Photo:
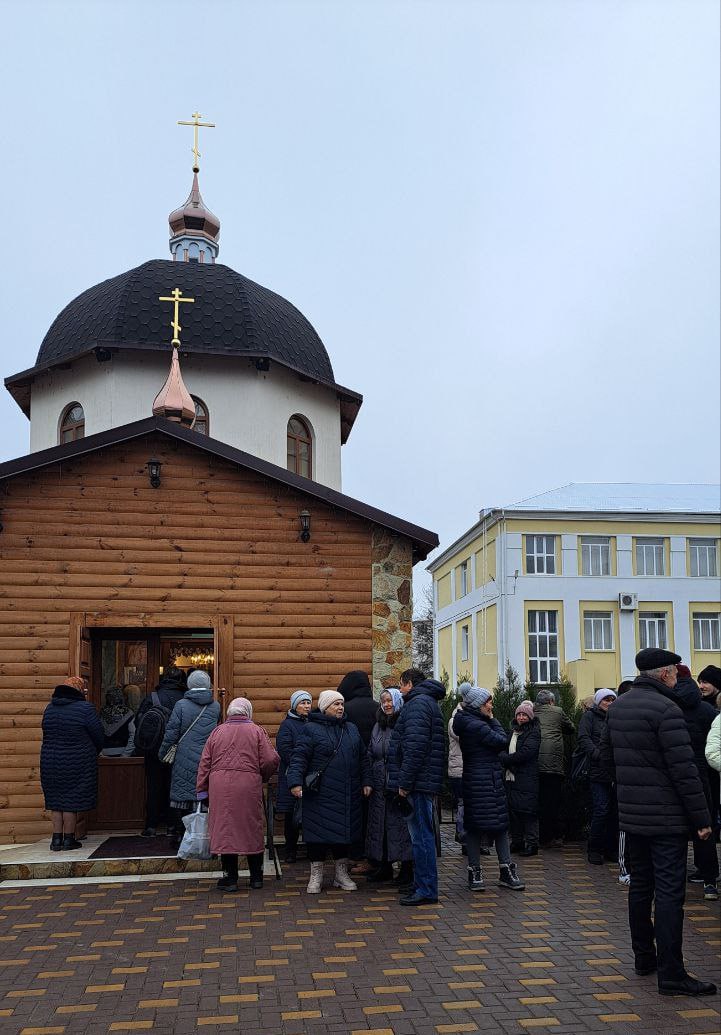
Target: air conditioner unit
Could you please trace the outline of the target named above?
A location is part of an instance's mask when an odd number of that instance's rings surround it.
[[[636,593],[628,592],[620,592],[618,596],[620,611],[633,611],[637,609],[638,603],[638,597]]]

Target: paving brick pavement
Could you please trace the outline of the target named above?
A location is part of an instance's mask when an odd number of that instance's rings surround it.
[[[363,886],[355,894],[329,890],[318,896],[305,895],[306,864],[289,867],[282,882],[267,879],[263,891],[221,894],[209,880],[0,889],[0,1031],[5,1035],[36,1035],[152,1031],[157,1034],[228,1031],[257,1035],[448,1035],[467,1032],[635,1035],[718,1035],[721,1025],[721,999],[663,999],[656,994],[654,977],[639,978],[633,973],[626,919],[626,890],[617,883],[614,869],[588,866],[579,847],[522,861],[526,893],[506,892],[490,883],[486,893],[473,895],[465,889],[465,861],[450,844],[441,862],[441,900],[437,906],[403,909],[389,886]],[[698,888],[689,888],[684,948],[689,969],[708,979],[720,974],[721,930],[718,903],[705,903]]]

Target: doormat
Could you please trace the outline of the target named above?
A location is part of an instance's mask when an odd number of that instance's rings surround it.
[[[88,858],[91,859],[114,859],[155,857],[168,858],[177,856],[177,847],[173,846],[170,839],[166,836],[142,837],[138,835],[129,835],[127,836],[112,836],[103,841]]]

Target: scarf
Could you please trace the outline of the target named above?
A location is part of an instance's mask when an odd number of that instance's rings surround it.
[[[511,755],[515,753],[519,734],[519,730],[513,730],[508,749],[508,754]],[[515,776],[511,769],[506,769],[505,780],[511,782],[515,782]]]

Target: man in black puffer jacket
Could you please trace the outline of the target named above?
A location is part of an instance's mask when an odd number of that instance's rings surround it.
[[[401,674],[400,688],[404,702],[393,732],[389,749],[389,780],[392,786],[398,786],[400,797],[410,797],[413,807],[408,823],[413,849],[415,888],[407,895],[399,900],[404,906],[438,902],[438,884],[434,819],[435,801],[442,788],[445,765],[445,737],[444,722],[438,704],[446,694],[445,688],[438,680],[424,678],[423,673],[416,669],[410,669]]]
[[[700,689],[686,665],[677,665],[678,680],[674,689],[666,687],[662,692],[681,708],[689,734],[696,763],[713,823],[715,812],[709,778],[709,767],[706,761],[705,748],[709,730],[718,712],[712,704],[703,700]],[[719,867],[715,841],[713,837],[701,841],[694,831],[693,842],[693,854],[696,871],[689,876],[690,883],[701,883],[704,888],[704,898],[713,901],[718,899],[717,883],[719,875]]]
[[[663,693],[676,685],[679,656],[665,650],[651,648],[640,651],[635,660],[640,673],[629,690],[610,707],[601,744],[601,756],[608,768],[615,766],[620,828],[626,831],[627,865],[631,875],[629,894],[629,921],[636,971],[640,976],[657,971],[659,993],[669,995],[710,995],[716,992],[715,985],[692,978],[685,971],[682,949],[687,844],[691,830],[704,840],[711,835],[710,816],[681,709]],[[655,918],[651,918],[655,897]]]

